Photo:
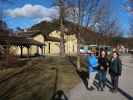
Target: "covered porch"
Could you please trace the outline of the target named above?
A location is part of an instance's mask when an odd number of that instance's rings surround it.
[[[29,57],[33,56],[32,49],[31,51],[32,46],[36,47],[34,51],[34,55],[38,56],[40,55],[44,55],[45,44],[39,42],[32,39],[30,39],[19,37],[0,37],[0,44],[4,49],[5,50],[4,53],[10,53],[11,50],[17,54],[16,55],[16,56],[25,57]],[[17,49],[12,50],[14,49],[11,49],[13,47]],[[39,52],[40,51],[42,52]]]

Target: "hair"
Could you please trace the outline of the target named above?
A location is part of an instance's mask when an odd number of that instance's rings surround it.
[[[105,50],[101,50],[100,53],[100,57],[102,57],[102,52],[105,52],[105,57],[107,57],[107,52]]]
[[[119,58],[119,53],[117,51],[113,51],[113,55],[115,52]]]

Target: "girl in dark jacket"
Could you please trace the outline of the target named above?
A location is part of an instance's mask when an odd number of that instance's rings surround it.
[[[112,87],[112,92],[117,92],[118,87],[119,77],[121,75],[122,69],[122,65],[121,61],[119,57],[119,54],[117,52],[113,52],[113,56],[111,60],[109,71],[111,77]]]
[[[99,76],[99,86],[98,90],[101,89],[99,90],[103,91],[106,84],[106,75],[109,64],[107,57],[107,54],[103,49],[100,53],[100,57],[98,59],[98,70],[99,74],[98,72]]]

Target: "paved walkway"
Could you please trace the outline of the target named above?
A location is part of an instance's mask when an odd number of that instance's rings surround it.
[[[98,91],[96,90],[92,91],[88,91],[85,86],[83,82],[82,81],[70,91],[68,95],[68,100],[133,100],[133,59],[131,55],[125,55],[120,58],[122,59],[124,66],[123,64],[123,69],[122,76],[120,78],[119,88],[119,92],[115,93],[112,93],[110,92],[108,87],[106,87],[104,92]],[[109,80],[109,77],[108,78]]]

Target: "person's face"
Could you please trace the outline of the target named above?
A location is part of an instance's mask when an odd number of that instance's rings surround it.
[[[113,53],[113,58],[117,58],[118,57],[117,53]]]
[[[103,58],[104,56],[105,58],[105,54],[106,55],[104,51],[103,50],[101,54]]]

